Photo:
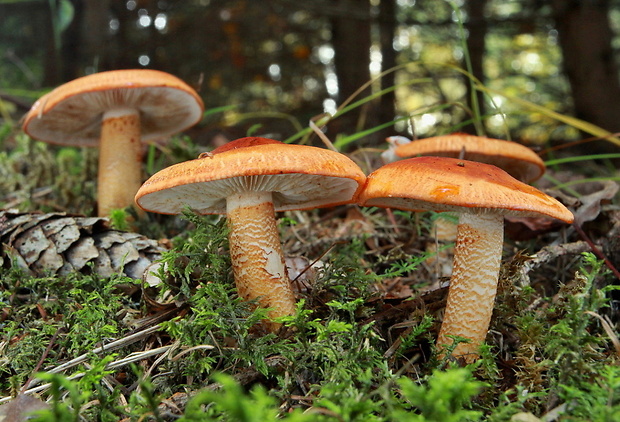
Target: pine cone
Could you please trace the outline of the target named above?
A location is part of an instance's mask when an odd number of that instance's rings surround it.
[[[73,216],[65,213],[22,213],[10,210],[0,210],[0,266],[9,267],[11,263],[25,269],[34,276],[63,275],[73,272],[90,273],[94,272],[103,277],[108,277],[115,273],[121,273],[135,279],[142,278],[146,268],[161,256],[163,249],[153,240],[139,234],[114,230],[109,227],[105,218]]]

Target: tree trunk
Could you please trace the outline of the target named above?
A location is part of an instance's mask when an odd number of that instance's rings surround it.
[[[611,43],[613,35],[608,17],[609,3],[605,0],[555,0],[551,1],[563,56],[564,71],[570,83],[576,116],[612,132],[620,132],[620,83],[618,79],[618,69],[614,59]],[[615,145],[601,141],[588,145],[588,151],[607,152],[618,149]]]
[[[61,48],[62,62],[62,73],[61,77],[63,82],[72,80],[83,75],[82,57],[80,54],[80,47],[82,43],[82,34],[81,27],[83,4],[81,0],[72,0],[74,11],[74,15],[71,22],[62,34],[62,44]]]
[[[484,15],[484,9],[488,0],[468,0],[465,4],[467,15],[465,27],[468,32],[467,42],[467,46],[470,58],[472,75],[484,84],[485,79],[483,63],[485,52],[485,38],[487,33],[488,27],[487,21]],[[480,116],[471,115],[471,119],[477,119],[484,115],[484,95],[479,91],[473,92],[471,84],[469,80],[466,81],[467,91],[467,102],[473,113],[479,112]],[[463,131],[469,133],[484,135],[483,133],[477,133],[476,126],[472,123],[464,127]],[[478,111],[474,105],[474,94],[477,103]]]
[[[46,35],[43,42],[45,53],[43,61],[44,70],[43,75],[44,75],[43,84],[45,86],[53,86],[58,85],[61,81],[61,75],[59,51],[55,41],[55,32],[53,22],[54,17],[52,8],[48,5],[45,9],[47,13],[46,19],[44,20],[43,31]]]
[[[132,26],[135,26],[135,19],[134,12],[127,9],[124,1],[114,1],[110,3],[110,10],[112,14],[118,21],[118,30],[109,46],[108,51],[109,55],[108,64],[110,69],[134,68],[137,67],[137,58],[135,42],[130,35]],[[134,48],[126,48],[131,45]]]
[[[341,10],[351,10],[360,12],[369,18],[361,17],[357,14],[350,14],[342,13],[331,18],[332,30],[332,42],[335,53],[334,62],[338,85],[338,92],[337,101],[339,105],[371,79],[369,67],[371,42],[370,5],[370,0],[335,0]],[[339,117],[329,125],[330,138],[339,133],[355,133],[363,123],[362,119],[368,119],[370,115],[364,105]],[[366,89],[356,97],[354,101],[363,98],[371,93],[370,89]]]
[[[381,0],[379,8],[378,25],[379,23],[380,44],[382,59],[382,71],[388,70],[396,66],[396,52],[393,46],[396,26],[396,0]],[[382,95],[378,112],[379,119],[379,123],[384,123],[394,119],[395,115],[395,92],[393,91]],[[382,76],[381,85],[381,89],[385,89],[394,86],[395,82],[395,73],[391,72]],[[376,133],[381,144],[382,139],[395,133],[394,129],[391,127]]]
[[[83,11],[81,23],[81,40],[82,38],[80,53],[84,65],[96,67],[99,71],[99,67],[107,68],[106,64],[101,62],[106,60],[108,56],[107,51],[110,40],[109,31],[110,9],[110,4],[109,0],[82,0],[83,6]]]

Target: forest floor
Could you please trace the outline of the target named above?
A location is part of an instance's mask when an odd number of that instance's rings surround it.
[[[130,421],[214,420],[247,421],[289,420],[294,421],[556,421],[620,421],[620,354],[617,269],[620,264],[620,209],[612,202],[619,185],[602,179],[557,190],[557,185],[590,176],[549,168],[550,177],[537,185],[564,203],[577,217],[574,225],[540,219],[507,219],[500,285],[490,331],[480,359],[470,366],[449,358],[438,359],[434,349],[447,293],[446,265],[426,250],[432,242],[431,223],[436,215],[350,206],[280,215],[281,237],[298,302],[297,316],[285,318],[283,328],[277,333],[266,332],[261,323],[266,314],[237,298],[230,270],[225,225],[220,217],[186,214],[182,216],[132,215],[131,211],[117,213],[109,222],[94,217],[96,160],[92,152],[50,146],[32,141],[15,131],[6,137],[0,159],[0,295],[2,302],[0,352],[0,413],[8,421],[22,421],[27,412],[40,410],[39,421]],[[169,149],[151,154],[150,171],[197,156],[197,147],[180,138]],[[378,163],[378,151],[350,154],[366,170]],[[596,175],[598,167],[593,163],[588,170]]]

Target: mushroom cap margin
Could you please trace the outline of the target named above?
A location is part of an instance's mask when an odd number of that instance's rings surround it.
[[[346,156],[337,152],[310,146],[285,144],[276,142],[233,149],[170,166],[155,174],[145,182],[136,194],[136,202],[143,210],[166,214],[179,214],[185,205],[202,214],[226,214],[226,197],[241,190],[272,191],[275,211],[299,210],[340,205],[355,202],[364,184],[366,177],[358,165]]]
[[[24,117],[23,130],[32,137],[50,143],[62,145],[97,146],[101,130],[101,121],[104,112],[116,108],[134,108],[139,111],[141,123],[142,140],[146,141],[166,137],[192,126],[200,120],[204,107],[203,101],[194,89],[177,77],[162,71],[147,69],[130,69],[101,72],[75,79],[60,86],[41,97]]]
[[[425,210],[478,213],[495,212],[505,215],[532,216],[547,216],[571,223],[574,219],[573,215],[565,206],[555,199],[535,188],[517,180],[499,168],[488,164],[445,157],[424,156],[402,160],[383,166],[369,175],[364,189],[357,200],[361,206],[376,206],[415,211]]]

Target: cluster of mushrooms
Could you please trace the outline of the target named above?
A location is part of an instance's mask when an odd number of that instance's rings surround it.
[[[111,210],[135,203],[145,211],[178,215],[187,206],[201,214],[226,214],[233,272],[239,296],[269,310],[270,319],[295,313],[295,299],[285,265],[275,215],[277,211],[302,210],[356,203],[361,206],[392,208],[411,211],[451,212],[458,215],[455,254],[447,304],[437,343],[439,353],[450,348],[452,355],[473,362],[488,330],[496,294],[502,249],[504,216],[544,216],[571,223],[574,216],[560,202],[527,184],[543,175],[545,165],[536,154],[520,144],[470,135],[456,134],[410,142],[398,138],[390,139],[392,146],[386,153],[387,160],[413,156],[388,163],[366,176],[359,166],[344,154],[316,147],[290,144],[259,137],[241,138],[191,160],[161,170],[141,185],[142,142],[165,138],[199,122],[204,106],[197,93],[180,79],[166,73],[152,70],[124,70],[99,73],[74,80],[52,91],[37,102],[24,120],[24,130],[34,138],[61,145],[100,145],[100,157],[98,187],[99,215],[104,216]],[[267,326],[274,331],[281,325],[271,320]],[[469,340],[450,347],[456,337]]]

